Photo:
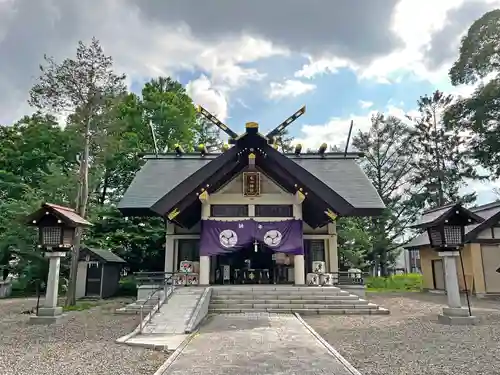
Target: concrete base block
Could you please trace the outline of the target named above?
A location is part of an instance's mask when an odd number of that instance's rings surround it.
[[[474,325],[478,324],[479,320],[476,316],[450,316],[442,314],[438,314],[438,323],[449,325]]]
[[[51,308],[43,307],[38,309],[38,314],[30,317],[29,324],[51,324],[56,322],[63,316],[62,311],[63,311],[62,307],[57,307]]]
[[[42,316],[32,315],[29,320],[29,324],[34,324],[32,325],[38,324],[47,325],[55,323],[59,321],[63,316],[64,315],[48,316]]]
[[[38,313],[37,316],[50,317],[58,316],[62,315],[63,310],[62,307],[46,308],[48,307],[42,307],[38,309]]]
[[[442,314],[446,316],[457,317],[467,317],[469,316],[469,312],[468,309],[464,308],[457,308],[445,307],[442,309],[443,313]]]

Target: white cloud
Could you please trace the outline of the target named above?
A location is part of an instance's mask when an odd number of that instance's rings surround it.
[[[214,87],[208,77],[202,74],[198,79],[194,80],[187,84],[186,89],[187,92],[191,97],[196,105],[200,105],[204,107],[221,121],[226,121],[228,114],[228,103],[224,92]]]
[[[252,81],[262,79],[265,74],[245,65],[261,59],[277,55],[287,56],[287,50],[261,38],[241,34],[233,34],[215,39],[196,38],[188,27],[156,22],[145,22],[136,8],[124,5],[122,1],[108,0],[102,2],[99,12],[95,12],[95,7],[88,2],[60,1],[57,6],[50,1],[37,1],[37,7],[32,9],[29,2],[24,1],[22,9],[20,0],[13,19],[0,17],[4,22],[0,27],[0,48],[2,52],[0,90],[4,94],[0,99],[0,119],[2,123],[12,122],[21,114],[29,113],[26,103],[28,92],[38,74],[38,64],[42,62],[43,54],[53,56],[59,61],[66,57],[74,56],[78,39],[88,43],[93,34],[101,41],[105,54],[113,57],[116,70],[127,74],[129,85],[132,81],[141,82],[159,75],[177,76],[180,71],[204,71],[216,91],[230,92]],[[19,38],[26,39],[29,43],[18,43]],[[31,27],[18,26],[25,23]]]
[[[316,85],[308,83],[303,82],[298,80],[287,80],[282,83],[274,82],[270,82],[270,88],[268,92],[268,97],[271,99],[281,99],[287,97],[296,97],[312,91],[316,89]]]
[[[362,109],[366,109],[371,108],[374,104],[373,102],[369,101],[359,100],[359,104]]]
[[[311,57],[308,57],[309,63],[304,65],[299,71],[295,72],[295,77],[305,78],[310,79],[318,75],[329,73],[337,73],[340,68],[343,68],[351,66],[347,60],[335,58],[327,59],[322,59],[314,61]]]
[[[304,125],[301,129],[301,136],[296,138],[293,142],[302,144],[305,149],[309,148],[313,150],[318,148],[323,143],[327,143],[329,147],[336,146],[342,149],[345,147],[351,121],[353,121],[353,135],[360,131],[367,131],[371,125],[371,117],[377,113],[377,110],[372,110],[366,115],[352,115],[344,118],[334,117],[329,120],[326,124],[318,124]],[[405,117],[406,113],[412,116],[416,115],[416,111],[411,111],[407,112],[402,109],[391,104],[388,104],[384,112],[385,114],[397,117],[404,121],[408,121]]]
[[[410,73],[418,79],[425,79],[437,85],[444,81],[448,82],[447,74],[450,67],[448,63],[432,71],[425,66],[425,53],[433,33],[443,28],[446,22],[447,11],[458,8],[467,0],[424,0],[417,2],[410,0],[401,0],[392,19],[392,29],[403,41],[405,47],[389,54],[375,59],[367,66],[360,66],[351,61],[328,57],[317,59],[309,58],[309,64],[304,65],[301,70],[296,72],[296,76],[311,78],[324,73],[335,73],[340,68],[348,67],[357,73],[359,79],[367,79],[382,83],[399,82]],[[500,0],[477,0],[491,5],[500,4]],[[456,40],[450,40],[450,43],[458,43],[460,35],[456,35]],[[464,25],[463,31],[464,33],[469,25]]]

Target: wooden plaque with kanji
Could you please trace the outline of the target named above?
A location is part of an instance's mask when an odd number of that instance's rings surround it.
[[[243,172],[243,195],[249,197],[253,197],[260,196],[261,181],[260,180],[260,172]]]

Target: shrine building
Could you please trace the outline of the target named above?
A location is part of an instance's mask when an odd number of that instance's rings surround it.
[[[221,153],[209,153],[202,144],[197,153],[185,153],[179,145],[172,153],[146,155],[144,165],[137,173],[118,206],[124,216],[160,216],[166,220],[165,273],[175,273],[188,263],[196,285],[269,283],[302,285],[306,283],[306,274],[314,272],[314,265],[323,264],[327,273],[337,273],[339,266],[336,221],[337,217],[379,216],[385,207],[377,192],[356,160],[364,155],[357,153],[329,152],[325,143],[315,153],[303,153],[299,144],[292,153],[282,153],[273,146],[276,135],[303,113],[302,109],[265,136],[259,132],[258,123],[247,122],[245,132],[239,136],[206,112],[202,113],[230,135],[231,146],[226,145]]]

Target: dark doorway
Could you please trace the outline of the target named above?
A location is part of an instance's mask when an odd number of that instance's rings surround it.
[[[253,244],[232,253],[220,255],[216,256],[216,273],[215,278],[217,284],[269,284],[274,282],[274,273],[275,263],[273,259],[273,251],[267,246],[260,244],[256,246]]]
[[[101,296],[101,285],[102,269],[102,265],[100,262],[96,264],[89,264],[87,270],[86,291],[85,296]]]

